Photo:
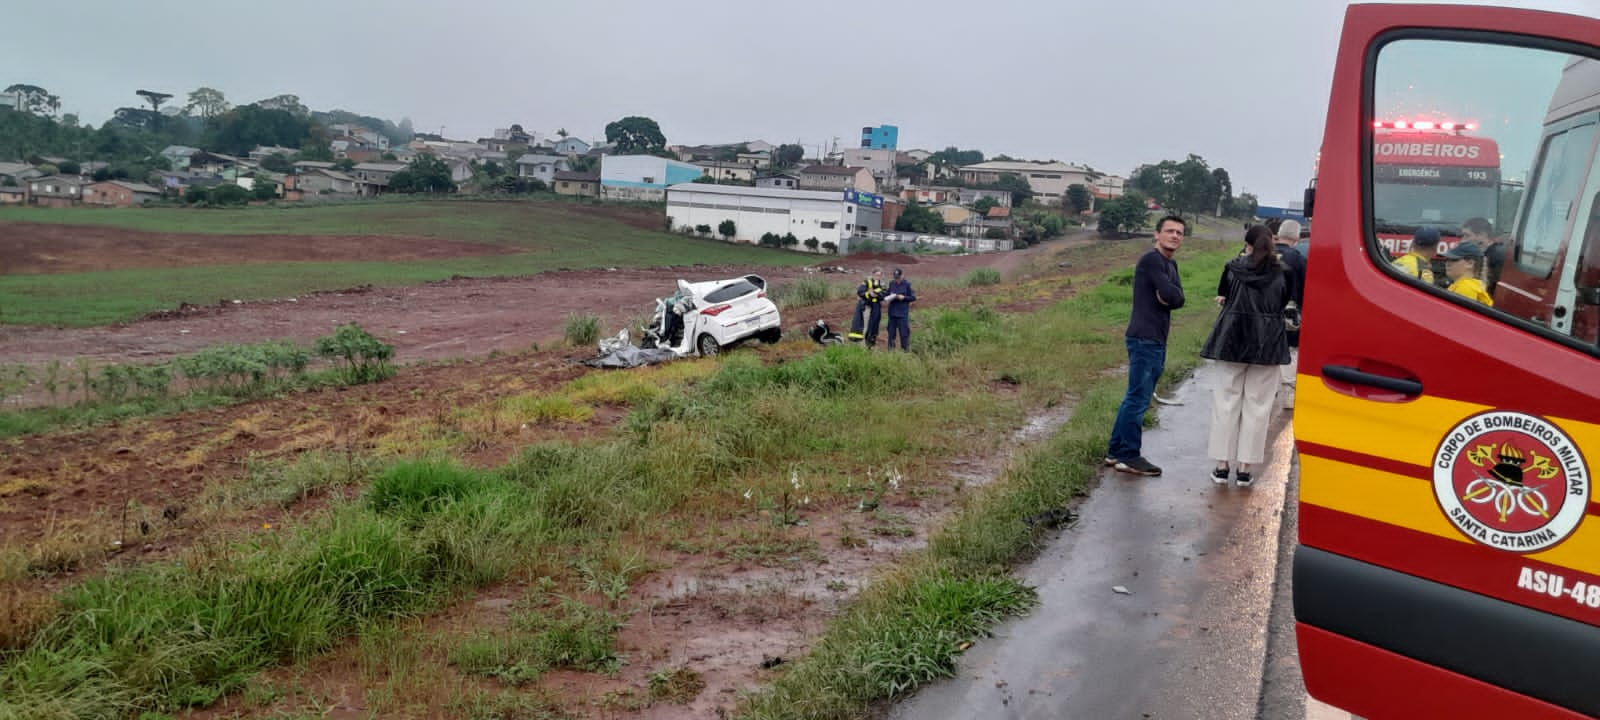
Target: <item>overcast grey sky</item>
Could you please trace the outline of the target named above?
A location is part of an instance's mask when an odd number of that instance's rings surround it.
[[[416,128],[471,140],[515,122],[548,133],[562,127],[587,140],[602,137],[605,124],[628,114],[656,118],[671,144],[757,140],[856,145],[862,125],[899,125],[901,149],[959,147],[1032,159],[1059,159],[1126,176],[1136,165],[1195,153],[1230,172],[1236,191],[1254,192],[1265,205],[1296,199],[1309,178],[1323,126],[1334,52],[1345,3],[1341,0],[1114,0],[1110,2],[1015,0],[811,0],[804,2],[721,0],[542,2],[535,0],[376,0],[237,2],[80,0],[8,4],[0,58],[0,87],[18,82],[39,85],[62,97],[62,109],[98,126],[119,106],[138,106],[141,87],[182,96],[200,85],[220,88],[235,105],[291,92],[314,110],[342,109],[397,120],[409,116]]]

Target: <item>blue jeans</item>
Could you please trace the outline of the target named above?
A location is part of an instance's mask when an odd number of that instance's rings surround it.
[[[1130,460],[1141,455],[1143,419],[1149,407],[1157,383],[1164,369],[1166,347],[1163,342],[1130,337],[1125,339],[1129,357],[1128,386],[1126,394],[1120,406],[1113,426],[1107,456],[1117,460]]]

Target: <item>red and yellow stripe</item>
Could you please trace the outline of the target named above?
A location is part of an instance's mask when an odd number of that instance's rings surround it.
[[[1462,533],[1448,520],[1434,496],[1431,465],[1443,434],[1470,415],[1497,408],[1428,396],[1404,403],[1374,402],[1337,393],[1323,384],[1320,377],[1302,375],[1297,384],[1295,432],[1301,459],[1300,492],[1301,543],[1599,626],[1600,611],[1567,597],[1553,598],[1516,586],[1523,568],[1559,573],[1569,582],[1600,583],[1600,504],[1592,486],[1588,510],[1577,530],[1558,546],[1524,556],[1479,544]],[[1549,416],[1589,458],[1600,456],[1600,425]]]

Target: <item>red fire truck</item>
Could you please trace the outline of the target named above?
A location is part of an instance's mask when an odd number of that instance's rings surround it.
[[[1445,120],[1400,119],[1374,121],[1373,170],[1374,214],[1379,241],[1392,256],[1404,254],[1416,229],[1425,225],[1437,227],[1442,234],[1441,252],[1449,249],[1457,239],[1462,222],[1479,216],[1495,224],[1500,182],[1500,154],[1495,140],[1469,134],[1478,129],[1474,123]]]
[[[1294,421],[1300,468],[1293,584],[1297,645],[1306,688],[1313,697],[1368,719],[1545,720],[1600,718],[1600,514],[1591,465],[1600,454],[1600,119],[1600,4],[1575,0],[1521,0],[1514,8],[1464,1],[1354,3],[1347,9],[1334,70],[1316,182],[1304,204],[1316,227],[1309,248]],[[1395,226],[1458,222],[1470,213],[1494,220],[1507,254],[1493,297],[1441,288],[1399,271],[1391,261]],[[1514,219],[1481,200],[1498,172],[1485,155],[1526,178]],[[1462,133],[1429,127],[1414,137],[1416,113],[1444,107],[1479,125]],[[1452,262],[1449,280],[1473,286],[1470,263]]]

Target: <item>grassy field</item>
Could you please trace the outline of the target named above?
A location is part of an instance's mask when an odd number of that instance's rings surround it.
[[[227,209],[159,207],[117,211],[86,207],[68,208],[0,207],[0,223],[13,222],[106,226],[161,233],[331,235],[393,235],[514,244],[537,248],[593,239],[598,228],[612,223],[596,211],[597,204],[557,199],[480,201],[460,200],[420,201],[407,198],[331,204],[283,205]],[[613,212],[613,206],[599,206]]]
[[[450,202],[393,202],[289,208],[262,207],[232,210],[157,209],[122,211],[75,209],[0,208],[0,222],[41,222],[124,227],[132,230],[212,234],[378,235],[419,237],[512,245],[522,249],[522,253],[407,262],[271,263],[47,275],[0,275],[0,324],[90,326],[128,320],[185,302],[210,305],[220,298],[250,300],[290,297],[318,290],[334,290],[368,284],[388,287],[414,285],[455,276],[521,276],[560,268],[631,267],[696,264],[802,265],[816,260],[812,256],[680,236],[638,228],[576,203],[560,201]]]
[[[779,547],[811,514],[855,512],[864,528],[874,522],[863,504],[888,492],[936,492],[925,472],[943,460],[987,447],[1032,409],[1072,399],[1073,417],[1056,435],[1014,458],[998,480],[964,497],[959,513],[898,571],[879,576],[803,657],[789,664],[770,688],[746,698],[738,716],[758,720],[866,717],[871,705],[953,672],[960,648],[1003,617],[1027,610],[1035,599],[1005,570],[1040,546],[1045,534],[1026,519],[1086,493],[1126,380],[1108,372],[1126,360],[1121,338],[1131,296],[1131,270],[1080,283],[1081,294],[1027,315],[1003,315],[981,305],[923,312],[913,354],[867,353],[843,346],[774,365],[753,353],[580,378],[555,392],[511,396],[398,428],[388,442],[418,457],[341,458],[316,455],[258,469],[246,486],[293,490],[359,484],[362,493],[288,527],[189,554],[184,562],[130,567],[68,589],[27,645],[0,659],[0,717],[121,717],[211,704],[230,692],[255,693],[272,703],[291,694],[256,673],[277,664],[303,662],[353,636],[376,660],[364,701],[377,716],[398,717],[427,706],[429,686],[463,677],[462,718],[559,717],[532,711],[537,695],[518,690],[550,669],[610,673],[620,661],[615,630],[640,610],[625,602],[655,547],[707,554],[758,528]],[[407,619],[426,614],[463,592],[510,576],[532,585],[507,629],[463,636],[416,634],[404,667],[376,662]],[[456,462],[481,428],[560,420],[599,403],[629,408],[618,433],[580,443],[530,446],[498,468],[469,469]],[[1175,314],[1169,382],[1189,370],[1215,310],[1197,301]],[[1190,298],[1204,299],[1233,248],[1215,243],[1184,254],[1183,279]],[[29,580],[18,560],[0,564],[0,579]],[[1036,288],[1000,285],[995,299],[1025,296]],[[587,606],[572,601],[584,588],[606,600]],[[252,503],[241,494],[226,510],[248,514]],[[1019,389],[997,396],[989,388],[999,378]],[[527,705],[519,714],[488,707],[501,702]],[[852,423],[861,416],[897,418],[893,423]],[[285,714],[306,710],[287,700],[274,708]]]

